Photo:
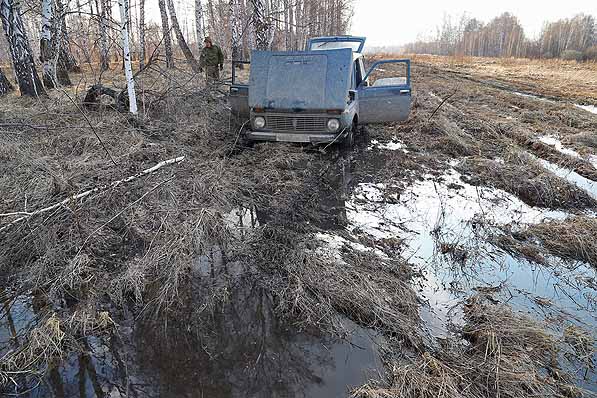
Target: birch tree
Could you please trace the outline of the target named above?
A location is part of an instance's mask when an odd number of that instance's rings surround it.
[[[40,44],[40,60],[42,63],[42,75],[44,86],[48,89],[57,87],[55,68],[55,65],[53,61],[52,40],[53,9],[52,4],[52,0],[42,0],[41,5],[41,21]]]
[[[67,14],[65,11],[61,0],[55,0],[54,3],[56,9],[53,27],[58,45],[58,53],[57,73],[58,81],[62,84],[70,84],[70,79],[68,82],[64,81],[64,77],[62,71],[69,72],[73,72],[77,73],[80,72],[80,68],[77,63],[77,62],[70,49],[66,19]],[[66,78],[68,79],[68,74],[66,74]]]
[[[190,65],[192,70],[196,73],[200,73],[200,69],[199,65],[188,46],[180,28],[176,14],[176,9],[175,11],[173,0],[167,0],[167,4],[170,15],[170,20],[179,45],[187,61]]]
[[[100,44],[100,67],[102,71],[109,70],[108,40],[107,27],[107,16],[108,0],[101,0],[101,10],[99,14],[99,22]]]
[[[197,42],[200,50],[201,48],[201,43],[205,35],[204,33],[203,18],[203,8],[201,0],[195,0],[195,26],[197,38]]]
[[[14,0],[0,0],[0,17],[7,40],[12,60],[13,68],[19,87],[21,95],[39,96],[46,93],[40,80],[35,67],[31,48],[24,27],[20,9]]]
[[[139,3],[139,68],[140,70],[144,69],[145,65],[146,52],[145,43],[145,0],[140,0]]]
[[[265,0],[250,0],[252,5],[252,22],[255,35],[255,47],[259,50],[267,50],[269,43],[269,25],[266,18],[266,5]]]
[[[127,84],[129,103],[129,109],[132,114],[137,114],[137,106],[131,62],[129,39],[129,29],[128,31],[129,21],[128,16],[129,12],[128,0],[119,0],[120,16],[121,21],[120,26],[123,49],[124,67]]]
[[[229,21],[231,33],[231,55],[233,61],[240,60],[242,59],[242,46],[241,37],[242,33],[241,16],[239,0],[230,0],[229,4],[230,12],[230,17]]]
[[[172,49],[172,44],[169,24],[168,17],[165,0],[158,0],[158,2],[160,13],[162,28],[163,39],[166,59],[166,66],[169,68],[173,68],[175,67]]]

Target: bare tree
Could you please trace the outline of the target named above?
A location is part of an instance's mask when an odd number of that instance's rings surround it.
[[[139,69],[142,70],[145,66],[146,51],[145,44],[145,0],[140,0],[139,3]]]
[[[129,109],[132,114],[137,114],[137,109],[136,96],[134,86],[134,82],[132,70],[129,40],[129,32],[128,28],[129,24],[129,20],[128,16],[129,12],[128,0],[119,0],[120,16],[121,21],[120,26],[123,48],[124,67],[127,84],[129,103]]]
[[[41,21],[40,44],[40,60],[42,63],[42,76],[45,87],[49,89],[57,86],[55,70],[55,65],[53,61],[52,40],[53,9],[51,0],[42,0],[41,5]]]
[[[197,44],[201,50],[201,42],[205,36],[204,32],[203,19],[203,8],[201,0],[195,0],[195,26],[197,38]]]
[[[66,72],[80,72],[80,68],[70,49],[66,19],[67,13],[64,8],[62,0],[54,0],[55,10],[55,17],[53,27],[55,36],[57,41],[58,51],[57,76],[60,83],[64,85],[70,85],[70,81]]]
[[[109,70],[108,40],[107,23],[108,14],[107,16],[108,10],[107,10],[109,2],[108,0],[101,0],[101,10],[99,14],[99,19],[100,47],[100,67],[102,71]]]
[[[196,73],[199,73],[200,69],[199,65],[188,46],[180,28],[176,14],[176,9],[175,11],[173,0],[167,0],[167,4],[170,15],[171,24],[177,38],[178,43],[187,61],[190,65],[192,70]]]
[[[162,27],[162,31],[165,51],[166,61],[166,66],[169,68],[175,68],[174,59],[172,49],[172,44],[169,25],[167,12],[165,0],[158,0],[158,5],[159,5]]]
[[[252,24],[254,29],[255,37],[255,47],[259,50],[267,50],[269,45],[269,24],[267,20],[266,0],[250,0],[252,5]]]
[[[21,95],[39,96],[46,93],[44,89],[35,67],[31,48],[24,27],[20,9],[17,3],[13,0],[0,0],[0,17],[7,40],[9,44],[13,67]]]
[[[42,0],[41,5],[41,21],[40,44],[40,61],[43,63],[42,68],[42,78],[46,89],[56,88],[58,84],[67,85],[71,84],[68,74],[67,68],[68,56],[69,51],[62,48],[68,44],[63,39],[62,21],[64,16],[60,7],[51,0]]]
[[[229,0],[230,16],[229,21],[231,33],[231,52],[232,60],[240,60],[242,57],[242,46],[241,37],[242,33],[241,16],[239,0]]]

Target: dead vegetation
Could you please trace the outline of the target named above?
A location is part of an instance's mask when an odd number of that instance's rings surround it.
[[[597,221],[594,217],[586,216],[569,217],[564,220],[556,220],[530,226],[522,233],[528,238],[538,239],[542,246],[551,254],[562,258],[585,262],[597,268],[597,242],[595,238],[597,235]]]
[[[388,367],[387,382],[369,384],[353,391],[353,397],[377,398],[398,397],[460,397],[464,398],[491,397],[580,397],[584,393],[572,384],[573,377],[557,367],[557,357],[560,350],[560,339],[546,331],[545,326],[523,315],[515,313],[507,306],[493,303],[490,299],[483,296],[475,296],[469,300],[465,308],[465,325],[457,330],[465,341],[451,338],[443,342],[441,350],[434,352],[425,352],[415,359],[395,358]]]
[[[419,300],[410,283],[414,270],[400,257],[401,242],[375,242],[393,256],[355,249],[356,242],[346,238],[338,249],[317,240],[317,233],[331,231],[341,236],[346,222],[345,201],[356,183],[365,181],[410,182],[427,173],[441,173],[452,161],[473,183],[505,189],[534,206],[565,209],[592,209],[597,204],[587,193],[547,171],[524,150],[508,125],[491,119],[491,114],[460,106],[459,101],[476,99],[479,93],[464,90],[430,117],[449,89],[434,96],[421,83],[410,120],[402,125],[369,128],[370,137],[386,142],[397,138],[405,142],[409,153],[356,150],[350,157],[333,149],[321,152],[293,145],[261,144],[252,149],[238,147],[235,132],[230,132],[225,100],[220,91],[206,90],[182,70],[168,76],[151,70],[142,82],[143,117],[133,119],[106,106],[83,111],[68,98],[81,102],[85,89],[52,93],[42,105],[29,99],[9,97],[0,130],[0,275],[3,284],[22,294],[38,294],[44,303],[34,315],[39,326],[22,331],[22,350],[12,351],[1,359],[2,382],[23,387],[32,384],[12,375],[40,375],[49,365],[82,348],[72,342],[81,336],[99,335],[132,318],[147,329],[159,325],[177,334],[192,327],[199,336],[198,343],[210,348],[219,346],[214,331],[229,304],[237,299],[242,310],[246,301],[260,311],[271,301],[271,313],[258,315],[269,322],[271,316],[289,326],[316,334],[341,335],[346,318],[380,333],[392,343],[388,363],[389,379],[362,387],[354,395],[369,397],[427,396],[431,397],[546,396],[576,396],[572,380],[555,365],[559,341],[542,326],[501,306],[475,298],[467,308],[467,324],[459,332],[466,342],[452,338],[439,348],[420,328]],[[596,233],[591,217],[580,217],[578,224],[541,224],[528,232],[553,253],[595,263],[591,238]],[[569,331],[568,339],[586,358],[591,343],[582,334]],[[112,185],[168,159],[185,158],[128,182]],[[253,225],[240,227],[237,214],[245,208],[255,212]],[[577,143],[588,146],[591,138],[574,129]],[[248,298],[247,286],[259,290],[260,299]],[[203,354],[201,361],[215,360]]]
[[[406,347],[420,348],[423,341],[419,335],[410,331],[418,329],[418,299],[410,284],[411,268],[405,263],[389,259],[382,260],[379,256],[371,252],[360,252],[350,248],[349,242],[344,243],[339,250],[325,245],[311,238],[305,239],[295,233],[279,228],[267,227],[254,237],[249,245],[251,262],[262,270],[264,286],[276,296],[276,310],[281,317],[292,317],[306,327],[328,330],[336,333],[340,332],[338,312],[360,325],[380,331],[399,340]]]
[[[597,82],[596,73],[597,67],[594,62],[581,63],[554,59],[550,60],[535,60],[520,58],[449,57],[425,55],[412,55],[412,59],[418,64],[432,66],[441,73],[448,71],[465,75],[485,81],[492,81],[513,87],[518,90],[553,97],[585,101],[589,100],[597,104]]]
[[[505,152],[503,158],[498,160],[480,159],[472,158],[464,161],[462,168],[471,170],[479,181],[491,182],[496,188],[500,188],[517,196],[526,203],[532,206],[555,208],[573,209],[596,208],[597,202],[588,193],[574,186],[564,179],[549,172],[538,163],[537,159],[523,152]]]

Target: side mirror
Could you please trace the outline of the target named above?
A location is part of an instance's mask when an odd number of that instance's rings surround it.
[[[351,102],[355,100],[356,99],[357,91],[355,90],[349,90],[349,99]]]

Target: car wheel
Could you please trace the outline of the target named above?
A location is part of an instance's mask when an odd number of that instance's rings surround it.
[[[354,145],[354,125],[347,133],[347,134],[342,143],[344,148],[348,149],[352,149]]]

